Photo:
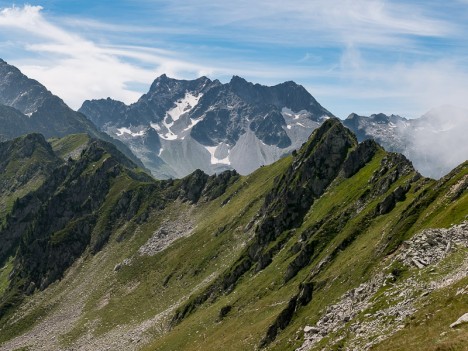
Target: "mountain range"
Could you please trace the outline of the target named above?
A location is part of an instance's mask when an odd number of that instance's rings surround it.
[[[143,95],[137,102],[128,106],[120,102],[109,99],[86,101],[79,110],[102,130],[128,144],[135,154],[139,156],[157,178],[171,177],[179,178],[199,169],[211,174],[227,169],[235,169],[242,174],[250,173],[262,165],[269,164],[300,146],[315,128],[325,119],[334,116],[319,104],[303,87],[292,82],[288,82],[272,87],[268,87],[250,83],[235,75],[228,84],[221,84],[218,80],[212,81],[205,77],[190,81],[172,79],[164,75],[154,81],[147,94]]]
[[[227,169],[235,169],[241,174],[248,174],[262,165],[269,164],[288,154],[302,145],[311,133],[327,119],[335,116],[319,104],[305,88],[293,82],[287,82],[270,87],[250,83],[236,75],[226,84],[203,77],[191,81],[171,79],[164,75],[155,80],[147,93],[135,103],[128,106],[121,102],[109,99],[85,101],[79,110],[103,131],[127,144],[157,178],[180,178],[198,169],[210,174]],[[374,139],[388,150],[403,153],[411,159],[418,170],[427,176],[439,178],[466,159],[468,148],[460,131],[468,129],[468,111],[447,106],[431,111],[419,119],[408,119],[394,115],[376,114],[368,117],[351,114],[342,122],[356,134],[359,140]],[[430,147],[437,144],[438,148]]]
[[[164,75],[155,80],[147,93],[131,106],[111,99],[85,101],[78,112],[73,111],[59,98],[51,93],[40,83],[25,76],[15,67],[0,60],[0,118],[3,126],[0,132],[0,140],[5,140],[31,132],[38,132],[47,137],[59,137],[75,133],[85,133],[113,143],[137,164],[150,170],[156,178],[163,179],[184,177],[198,168],[209,174],[233,168],[241,174],[248,174],[263,165],[270,164],[301,146],[312,132],[333,114],[319,104],[307,90],[293,82],[287,82],[270,87],[250,83],[235,75],[226,85],[203,77],[192,81],[172,79]],[[405,154],[422,174],[438,179],[467,158],[468,147],[464,140],[464,132],[468,126],[468,111],[450,106],[444,106],[430,111],[419,119],[409,119],[395,115],[375,114],[368,117],[351,113],[342,123],[355,133],[359,140],[374,139],[388,150]]]
[[[318,103],[304,88],[290,81],[270,88],[234,77],[227,85],[204,77],[188,82],[160,76],[136,104],[128,105],[108,99],[85,102],[77,113],[41,85],[1,60],[0,65],[0,252],[0,351],[7,350],[273,350],[465,350],[468,338],[468,162],[464,159],[449,171],[445,169],[467,154],[462,144],[466,111],[444,106],[416,120],[378,114],[367,117],[354,114],[340,121]],[[453,159],[438,162],[439,179],[426,178],[412,164],[420,159],[427,165],[444,152],[442,140],[448,149],[456,148]],[[415,151],[412,160],[391,150]]]
[[[35,80],[29,78],[23,74],[15,67],[0,59],[0,140],[4,141],[28,133],[40,133],[47,138],[54,137],[61,137],[76,133],[86,133],[91,136],[112,142],[130,158],[139,165],[143,167],[141,161],[135,157],[126,145],[117,140],[111,138],[108,134],[101,132],[83,115],[71,109],[58,97],[54,95],[41,84]]]

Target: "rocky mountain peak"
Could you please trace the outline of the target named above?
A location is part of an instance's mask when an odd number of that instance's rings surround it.
[[[156,94],[175,94],[179,93],[184,90],[187,91],[197,91],[203,89],[204,87],[212,82],[210,79],[204,76],[193,80],[181,80],[168,77],[165,73],[154,80],[146,96],[150,96]]]
[[[0,61],[0,103],[17,109],[23,113],[30,115],[35,112],[40,105],[47,99],[51,97],[52,95],[44,86],[35,80],[29,78],[23,74],[22,74],[20,70],[4,61]]]
[[[383,113],[379,113],[377,114],[373,114],[369,117],[372,119],[376,122],[379,123],[389,123],[390,121],[390,116],[387,115]]]
[[[171,168],[174,177],[183,177],[199,168],[210,174],[227,169],[235,169],[243,174],[249,173],[262,165],[268,164],[291,151],[298,148],[323,121],[323,117],[333,117],[331,113],[320,105],[305,88],[291,81],[273,86],[266,86],[252,83],[239,76],[233,76],[230,82],[225,84],[203,77],[193,80],[178,80],[162,75],[155,80],[147,94],[143,95],[137,102],[131,105],[100,100],[86,101],[79,110],[105,131],[129,144],[147,163],[163,167],[161,162],[152,163],[151,159],[157,155]],[[149,130],[155,130],[150,139],[159,139],[148,143]],[[159,169],[151,168],[155,175],[160,174]],[[149,145],[159,145],[155,150]]]
[[[353,112],[354,113],[352,113],[345,119],[348,120],[353,120],[360,117],[359,115]]]
[[[234,74],[229,83],[232,86],[238,87],[245,86],[249,86],[254,85],[243,78],[239,76],[235,75]]]
[[[304,167],[304,164],[309,163],[311,156],[317,157],[325,163],[336,163],[340,160],[343,161],[346,156],[341,152],[344,150],[357,145],[357,139],[349,129],[345,128],[339,119],[335,118],[330,118],[323,123],[319,128],[314,131],[306,145],[302,147],[298,154],[298,158],[294,162],[297,166],[296,168]],[[337,164],[332,168],[341,167],[341,164]],[[320,150],[324,151],[324,155],[320,155]],[[316,167],[321,167],[321,165],[317,163]]]

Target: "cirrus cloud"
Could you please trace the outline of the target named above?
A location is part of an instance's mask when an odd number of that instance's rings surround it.
[[[139,0],[132,2],[133,13],[127,7],[119,13],[119,2],[105,11],[117,12],[114,17],[103,20],[102,16],[88,17],[44,9],[40,6],[25,5],[20,7],[8,6],[0,10],[0,46],[5,58],[28,75],[40,81],[74,108],[78,108],[84,99],[111,97],[128,103],[134,101],[145,92],[154,78],[164,72],[172,77],[190,79],[204,74],[224,81],[235,74],[263,84],[275,84],[285,80],[294,80],[303,85],[327,108],[342,118],[353,112],[367,114],[376,112],[397,113],[411,117],[417,117],[435,105],[452,104],[468,107],[464,98],[468,89],[468,65],[465,59],[468,51],[463,35],[467,26],[460,3],[448,16],[437,9],[434,2],[412,2],[377,0],[338,0],[331,3],[324,0],[307,1],[292,0],[285,5],[280,0],[260,1],[235,0],[228,2],[201,0],[195,5],[185,1]],[[87,11],[89,16],[97,11]],[[91,6],[87,1],[82,6]]]

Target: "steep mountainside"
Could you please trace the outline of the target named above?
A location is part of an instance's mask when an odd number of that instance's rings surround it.
[[[15,200],[38,188],[43,182],[61,162],[43,136],[39,134],[30,134],[13,140],[0,143],[0,223],[2,223],[4,215],[11,209]]]
[[[98,140],[91,141],[82,151],[78,159],[68,158],[67,162],[62,161],[41,135],[31,134],[1,145],[6,149],[4,154],[8,155],[2,190],[18,195],[15,189],[20,189],[24,193],[30,182],[34,181],[40,185],[36,190],[31,184],[28,192],[25,196],[16,199],[0,231],[2,246],[0,252],[0,263],[5,264],[11,257],[15,257],[13,270],[9,277],[10,284],[0,307],[0,314],[4,313],[12,303],[21,297],[23,293],[30,294],[36,287],[43,289],[59,277],[68,266],[82,254],[86,245],[92,245],[92,250],[98,250],[107,239],[106,228],[102,227],[97,236],[91,237],[97,218],[95,213],[102,204],[110,190],[110,182],[122,174],[140,181],[151,181],[150,177],[139,172],[136,166],[122,154],[111,144]],[[12,171],[16,171],[14,177],[10,176]]]
[[[0,349],[95,350],[114,349],[137,350],[301,350],[390,349],[462,350],[468,339],[467,323],[453,323],[465,313],[468,288],[468,163],[463,163],[439,181],[423,178],[403,155],[387,152],[373,141],[358,142],[355,136],[336,119],[332,118],[323,123],[298,151],[247,176],[230,171],[211,177],[198,170],[181,180],[154,181],[138,171],[132,163],[107,143],[92,141],[83,144],[75,139],[71,148],[62,140],[52,140],[54,152],[62,158],[73,149],[82,148],[81,153],[61,163],[38,189],[16,201],[0,234],[2,242],[7,238],[11,249],[1,255],[0,284],[2,315],[0,322]]]
[[[289,82],[270,87],[250,83],[235,75],[230,82],[225,84],[204,77],[191,81],[171,79],[164,75],[154,81],[148,93],[144,95],[135,103],[129,106],[111,99],[86,101],[79,111],[84,114],[102,130],[126,143],[133,151],[157,177],[183,177],[198,168],[211,173],[233,168],[243,174],[248,174],[262,165],[269,164],[295,149],[305,142],[313,129],[317,128],[325,119],[333,115],[319,104],[302,86]]]
[[[114,143],[123,152],[136,163],[143,167],[142,163],[131,152],[126,145],[104,133],[100,132],[85,116],[72,110],[58,97],[54,95],[38,82],[25,76],[15,67],[0,59],[0,141],[13,138],[24,134],[33,132],[43,134],[46,138],[55,137],[61,137],[72,134],[81,133],[86,133],[93,137]]]
[[[35,122],[30,120],[27,116],[23,114],[19,111],[14,108],[4,105],[0,105],[0,121],[1,125],[0,134],[0,141],[5,141],[14,138],[18,136],[34,132],[38,127]]]

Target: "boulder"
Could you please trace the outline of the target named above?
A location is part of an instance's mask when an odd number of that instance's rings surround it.
[[[466,313],[463,315],[456,321],[449,326],[452,328],[454,328],[466,323],[468,323],[468,313]]]

